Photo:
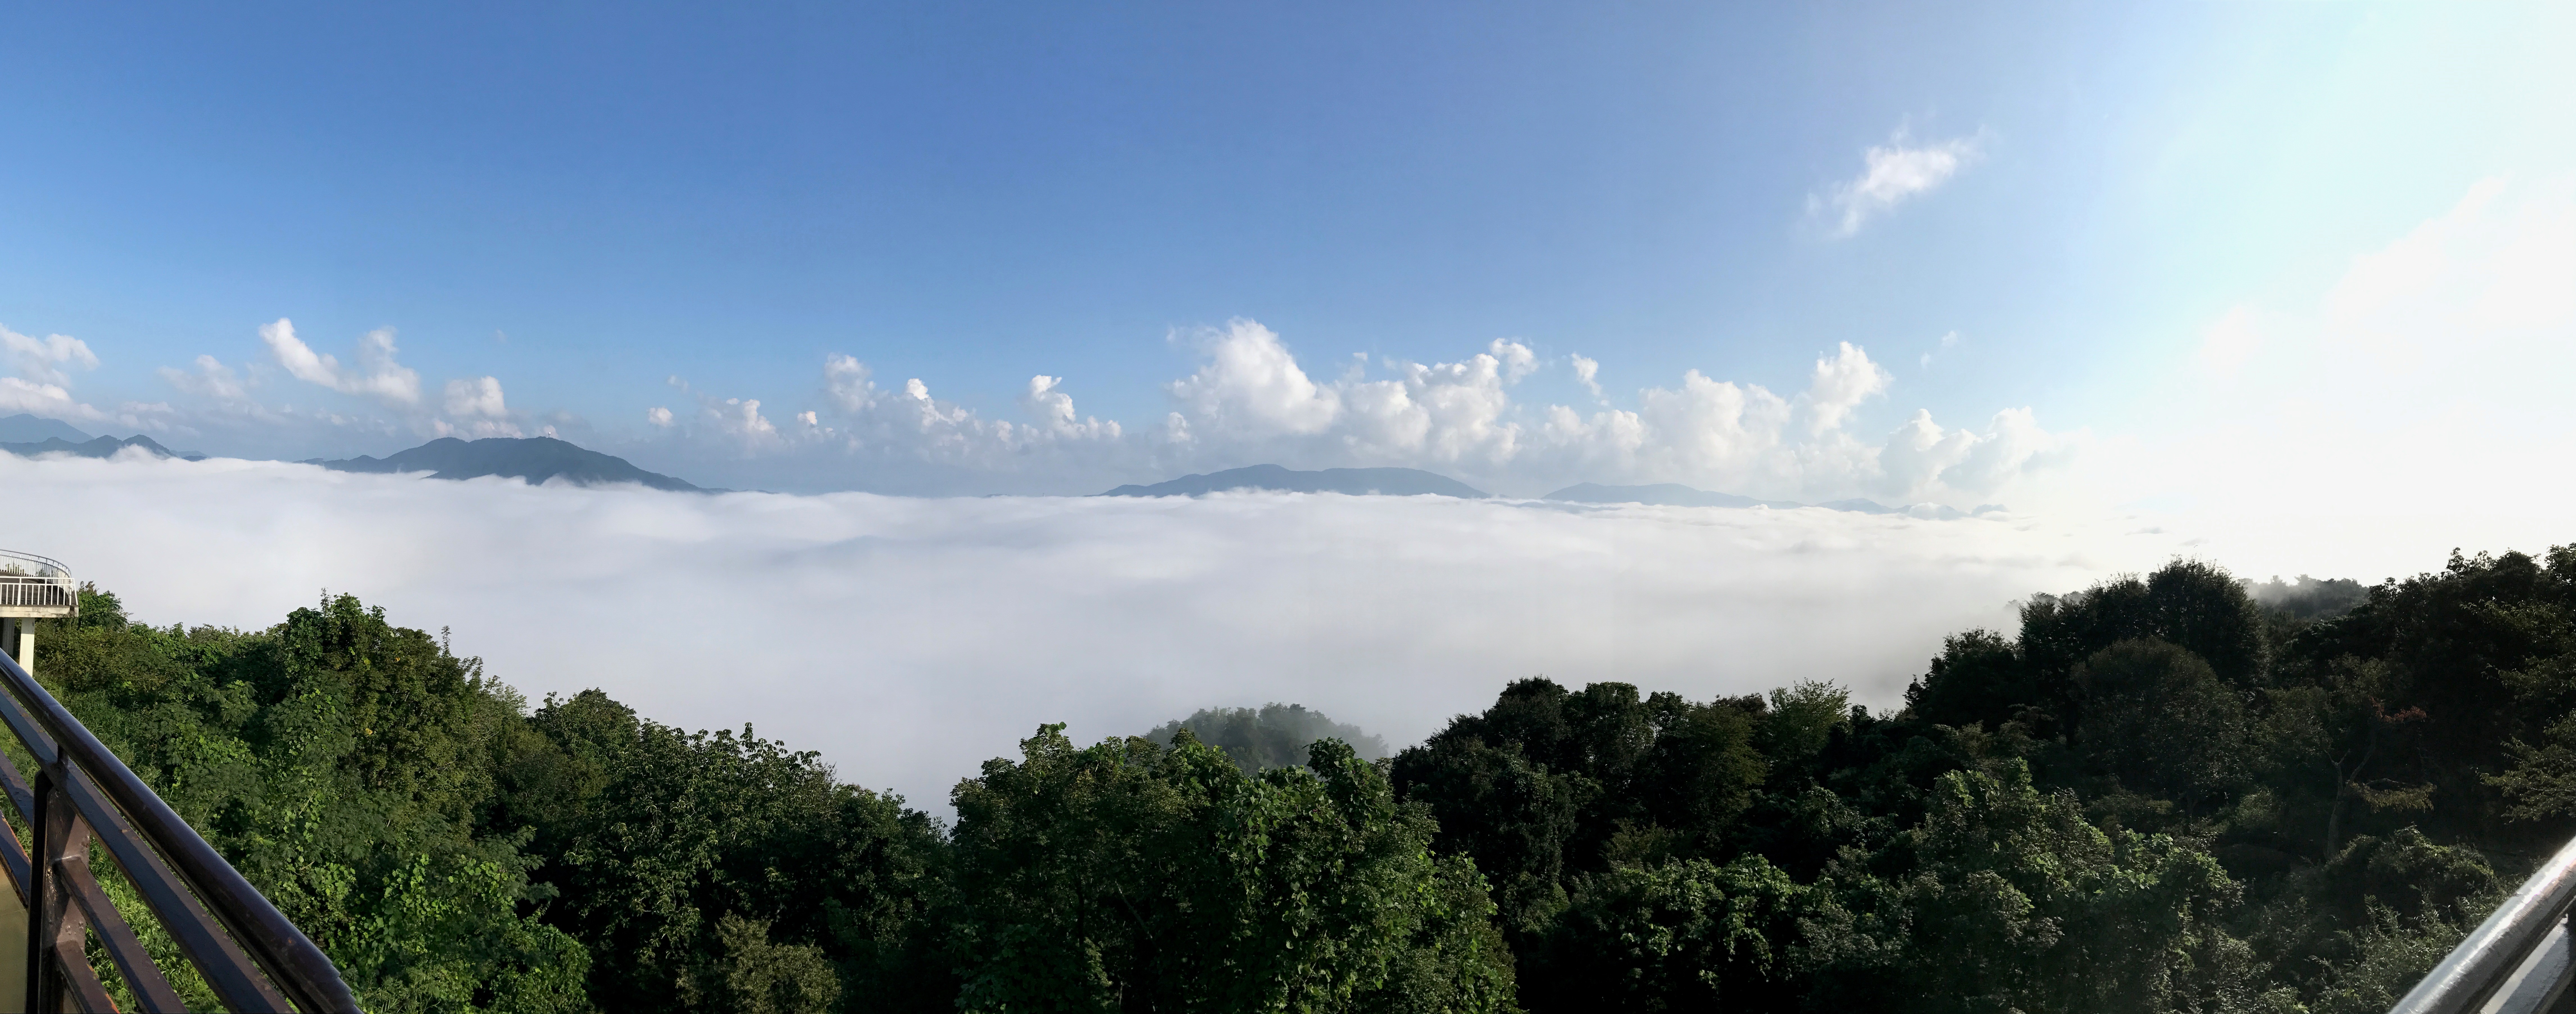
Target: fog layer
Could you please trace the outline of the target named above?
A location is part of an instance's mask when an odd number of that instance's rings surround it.
[[[1202,707],[1298,702],[1408,745],[1458,712],[1481,709],[1508,679],[1543,673],[1570,684],[1616,679],[1707,697],[1816,678],[1846,682],[1869,704],[1891,705],[1947,632],[2011,623],[2010,601],[2200,552],[2258,578],[2278,570],[2375,577],[2436,566],[2449,544],[2492,545],[2457,529],[2432,534],[2440,549],[2297,527],[2215,541],[2115,518],[2079,525],[2034,519],[1927,521],[1810,509],[1784,511],[1286,494],[1220,495],[1197,499],[704,495],[334,473],[305,465],[231,461],[0,459],[9,547],[52,556],[124,597],[136,620],[264,628],[329,588],[385,606],[399,625],[453,629],[454,647],[534,698],[597,686],[659,721],[695,728],[741,726],[824,753],[850,782],[894,789],[940,813],[949,787],[1044,722],[1067,721],[1076,740],[1141,732]]]

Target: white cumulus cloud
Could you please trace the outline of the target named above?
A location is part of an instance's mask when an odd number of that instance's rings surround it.
[[[1899,129],[1885,145],[1872,146],[1864,152],[1864,170],[1859,177],[1832,185],[1825,193],[1810,198],[1810,209],[1832,218],[1832,234],[1843,237],[1854,235],[1870,220],[1915,197],[1940,187],[1981,156],[1981,136],[1966,136],[1914,146],[1905,129]]]
[[[38,340],[0,325],[0,348],[4,348],[13,366],[21,377],[38,384],[67,385],[69,381],[65,367],[95,369],[101,362],[82,340],[61,334],[52,334]]]
[[[1315,434],[1331,426],[1341,414],[1342,403],[1336,391],[1312,381],[1272,330],[1248,319],[1235,319],[1221,329],[1210,329],[1192,337],[1207,362],[1196,374],[1170,384],[1170,393],[1199,424],[1197,431],[1254,437]]]
[[[282,318],[260,327],[258,333],[278,365],[295,378],[339,392],[372,397],[392,407],[408,409],[421,401],[419,374],[397,363],[394,330],[388,327],[368,332],[360,340],[355,369],[346,368],[333,356],[316,352],[296,336],[291,320]]]

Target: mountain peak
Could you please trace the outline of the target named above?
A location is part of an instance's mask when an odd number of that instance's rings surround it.
[[[432,478],[457,480],[490,476],[521,479],[533,485],[556,479],[583,486],[634,483],[660,490],[706,492],[683,480],[641,469],[622,458],[586,449],[557,438],[540,436],[528,438],[483,438],[469,441],[454,437],[442,437],[380,459],[368,456],[339,460],[309,462],[336,471],[371,473],[429,472]]]

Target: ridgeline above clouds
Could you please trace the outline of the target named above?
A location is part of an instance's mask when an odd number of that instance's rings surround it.
[[[431,478],[456,480],[496,476],[521,479],[534,486],[556,481],[581,486],[633,483],[654,489],[687,492],[710,492],[685,481],[638,468],[622,458],[595,452],[555,438],[485,438],[469,442],[452,437],[443,437],[381,459],[365,456],[352,459],[306,461],[334,471],[373,473],[429,473]]]

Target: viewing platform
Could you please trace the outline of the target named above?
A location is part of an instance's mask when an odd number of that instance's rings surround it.
[[[78,587],[68,568],[58,561],[43,556],[0,549],[0,650],[32,672],[34,665],[34,634],[26,621],[38,619],[70,619],[78,616]]]

